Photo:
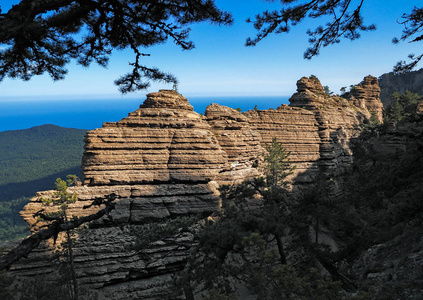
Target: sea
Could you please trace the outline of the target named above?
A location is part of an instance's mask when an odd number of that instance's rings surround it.
[[[0,101],[0,132],[3,131],[25,129],[46,124],[53,124],[62,127],[84,129],[89,130],[102,127],[103,122],[116,122],[127,116],[129,112],[135,111],[144,100],[136,99],[89,99],[85,100],[81,99],[45,100],[34,100]],[[271,108],[275,109],[282,104],[288,104],[289,96],[264,96],[260,97],[195,97],[187,98],[197,113],[204,113],[207,106],[212,103],[216,103],[233,108],[239,108],[243,111],[252,110],[257,104],[257,109],[262,110]]]

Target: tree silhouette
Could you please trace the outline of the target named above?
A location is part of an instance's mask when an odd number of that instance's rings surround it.
[[[55,80],[63,79],[67,72],[66,65],[73,60],[85,67],[94,62],[105,67],[113,50],[131,49],[136,57],[131,64],[133,70],[115,81],[122,93],[148,88],[150,80],[177,83],[177,78],[154,67],[148,67],[143,64],[142,57],[150,55],[140,50],[171,40],[186,51],[194,48],[193,42],[189,40],[189,24],[206,21],[220,25],[229,25],[232,21],[231,15],[218,9],[213,0],[166,0],[162,1],[148,0],[144,1],[130,0],[21,0],[19,4],[15,5],[5,13],[0,10],[0,81],[7,77],[29,80],[32,76],[47,73]]]
[[[100,1],[96,0],[22,0],[5,13],[0,10],[0,81],[7,77],[29,80],[32,76],[47,73],[55,80],[63,79],[67,72],[66,65],[73,60],[85,67],[94,62],[105,67],[113,50],[131,49],[135,57],[131,65],[132,71],[122,76],[115,81],[122,93],[148,88],[151,80],[177,84],[176,76],[144,64],[142,58],[149,55],[143,49],[171,40],[185,51],[194,48],[194,44],[189,38],[190,24],[207,21],[213,24],[230,25],[233,21],[231,14],[216,7],[214,0],[165,0],[161,1],[113,0]],[[310,46],[304,53],[304,58],[309,59],[318,54],[321,48],[340,42],[341,38],[353,40],[359,38],[362,32],[376,29],[375,24],[365,25],[362,14],[362,7],[365,0],[354,2],[350,0],[280,0],[283,9],[276,11],[266,11],[256,15],[254,20],[248,19],[258,31],[255,37],[247,39],[246,46],[253,46],[272,33],[280,33],[289,32],[290,28],[307,18],[330,18],[330,22],[308,31]],[[423,8],[414,7],[410,13],[404,13],[397,21],[405,26],[401,38],[394,38],[393,42],[407,41],[414,42],[423,41]],[[400,61],[394,68],[395,72],[409,71],[423,59],[423,54],[418,55],[410,54],[410,62]]]
[[[321,48],[340,42],[342,37],[351,40],[359,39],[362,32],[376,30],[376,24],[365,25],[363,18],[362,11],[365,0],[356,1],[348,0],[279,0],[282,7],[280,10],[270,11],[265,11],[255,16],[255,20],[247,19],[247,22],[252,23],[258,32],[255,37],[246,39],[246,46],[255,46],[263,39],[272,33],[280,34],[289,32],[291,27],[295,26],[305,19],[330,18],[329,22],[314,29],[308,29],[309,41],[310,47],[304,52],[304,59],[310,59],[319,54]],[[393,39],[394,44],[400,41],[418,42],[423,40],[423,8],[414,7],[410,13],[403,13],[398,22],[404,25],[402,37]],[[409,54],[410,62],[400,61],[394,68],[394,72],[400,72],[409,71],[415,67],[419,61],[423,59],[423,54],[419,55]],[[274,2],[274,0],[266,0],[270,2]]]

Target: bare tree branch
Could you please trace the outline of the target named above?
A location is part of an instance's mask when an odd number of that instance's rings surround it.
[[[93,204],[92,205],[98,205],[105,204],[106,207],[91,215],[75,218],[70,221],[66,221],[62,218],[57,219],[46,228],[39,231],[33,234],[24,240],[15,248],[0,258],[0,270],[9,269],[13,263],[17,261],[23,257],[27,257],[30,252],[39,246],[40,243],[51,238],[56,238],[59,233],[77,228],[83,224],[100,218],[110,213],[114,209],[115,205],[114,201],[117,195],[111,194],[106,201],[98,201]],[[91,205],[90,205],[83,208],[89,208]]]

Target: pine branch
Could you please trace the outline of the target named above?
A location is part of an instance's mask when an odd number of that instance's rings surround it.
[[[113,202],[116,198],[116,195],[111,194],[106,201],[97,201],[95,205],[105,204],[107,206],[97,212],[97,213],[82,217],[72,219],[71,221],[66,221],[62,218],[56,220],[45,229],[39,231],[33,234],[24,240],[15,248],[0,258],[0,270],[6,269],[10,269],[11,265],[23,257],[27,257],[31,251],[38,247],[41,242],[52,238],[56,238],[59,233],[75,229],[82,225],[82,224],[96,220],[110,213],[115,207],[115,203]],[[84,207],[90,207],[92,205]]]
[[[67,72],[65,66],[74,59],[85,68],[94,62],[106,68],[112,50],[132,49],[136,57],[132,66],[133,70],[116,81],[123,93],[144,89],[149,86],[149,81],[162,81],[166,83],[176,83],[176,78],[155,68],[144,66],[139,58],[146,55],[139,50],[163,43],[169,39],[184,50],[189,50],[195,47],[189,36],[189,24],[206,21],[220,25],[230,25],[234,20],[229,13],[219,10],[212,0],[171,0],[163,1],[109,0],[103,1],[91,0],[22,0],[6,13],[0,13],[0,81],[7,77],[28,80],[33,76],[47,73],[55,80],[63,80]]]

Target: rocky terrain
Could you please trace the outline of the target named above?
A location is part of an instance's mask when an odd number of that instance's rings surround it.
[[[386,73],[379,77],[379,83],[381,90],[380,97],[383,104],[385,108],[392,103],[393,99],[390,97],[395,91],[401,94],[408,90],[408,91],[419,94],[423,94],[423,69],[420,70],[409,72],[402,74]]]
[[[164,239],[153,243],[145,249],[136,248],[139,241],[136,232],[142,229],[143,225],[172,219],[178,216],[200,215],[206,217],[220,209],[219,185],[236,183],[243,179],[261,174],[263,146],[275,137],[290,153],[290,163],[296,166],[295,172],[290,176],[288,189],[299,196],[314,190],[319,183],[327,186],[329,198],[344,199],[348,190],[348,177],[353,174],[354,160],[351,140],[360,135],[363,122],[373,114],[381,121],[382,115],[382,105],[379,98],[380,89],[376,77],[368,76],[345,98],[326,94],[317,78],[302,77],[297,83],[297,92],[290,98],[290,105],[283,105],[273,110],[257,110],[241,113],[233,109],[215,104],[208,106],[204,116],[196,113],[186,98],[174,91],[164,90],[149,94],[141,107],[117,123],[104,123],[103,127],[86,133],[85,150],[82,162],[83,174],[82,184],[68,189],[78,195],[78,202],[69,205],[68,214],[78,216],[94,213],[98,208],[82,209],[97,198],[103,198],[112,193],[117,195],[116,208],[112,213],[112,220],[105,217],[78,231],[74,249],[76,273],[81,286],[95,290],[108,299],[164,299],[173,293],[174,279],[173,275],[182,270],[186,262],[192,236],[187,233],[171,239]],[[13,273],[19,276],[31,277],[52,272],[50,252],[53,243],[48,243],[12,267]],[[44,206],[41,199],[51,197],[52,191],[38,192],[21,214],[33,231],[39,229],[42,224],[34,217],[34,213],[42,209],[48,210],[54,208]],[[401,141],[385,142],[395,148],[401,147]]]
[[[354,173],[350,175],[347,201],[354,202],[354,198],[361,199],[354,204],[361,216],[370,222],[364,226],[368,232],[373,231],[368,237],[361,237],[369,247],[363,246],[362,251],[354,262],[352,269],[363,286],[370,283],[381,288],[378,299],[423,299],[423,271],[422,267],[423,257],[423,204],[422,200],[423,186],[423,114],[419,104],[411,118],[395,124],[390,123],[378,128],[373,132],[364,133],[355,143],[355,154]]]

